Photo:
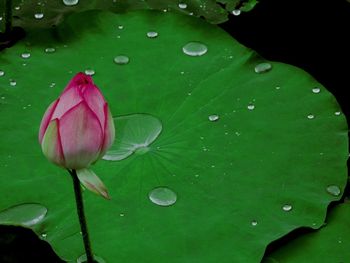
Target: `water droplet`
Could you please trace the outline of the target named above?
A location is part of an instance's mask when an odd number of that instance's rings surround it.
[[[151,32],[147,32],[147,37],[152,38],[156,38],[158,35],[158,33],[154,31],[149,31]]]
[[[43,220],[47,213],[47,208],[39,204],[33,203],[23,203],[25,204],[16,205],[6,209],[0,212],[0,224],[9,224],[20,225],[30,227],[40,223]]]
[[[86,254],[81,255],[77,260],[77,263],[86,263],[87,261],[87,259]],[[94,261],[94,262],[101,263],[106,263],[106,261],[100,257],[95,255],[93,255]]]
[[[272,69],[272,65],[269,63],[268,63],[264,62],[266,63],[261,63],[255,66],[255,69],[254,69],[256,73],[264,73],[270,71]]]
[[[119,217],[124,217],[126,215],[123,213],[118,214],[121,216]]]
[[[337,116],[341,115],[341,112],[339,111],[335,112],[334,114]]]
[[[313,87],[312,92],[316,94],[319,93],[320,93],[320,88],[316,88],[318,87],[314,88]]]
[[[282,87],[279,86],[274,87],[278,90]]]
[[[314,119],[316,117],[312,114],[310,114],[306,117],[309,119]]]
[[[91,69],[86,69],[85,72],[86,75],[93,76],[95,74],[95,70]]]
[[[37,19],[41,19],[45,16],[44,15],[43,13],[36,13],[35,15],[34,13],[34,18]]]
[[[250,104],[249,103],[247,107],[248,109],[249,110],[254,110],[255,109],[255,105],[251,103]]]
[[[124,65],[129,63],[129,57],[128,57],[124,55],[118,55],[120,56],[116,56],[114,59],[114,61],[115,63],[120,65]]]
[[[257,226],[258,222],[256,220],[252,220],[254,221],[251,221],[251,225],[253,226]]]
[[[199,177],[199,174],[197,174],[193,175],[197,178]]]
[[[207,53],[208,49],[206,45],[200,42],[190,42],[185,45],[182,49],[185,54],[191,56],[201,56]]]
[[[47,233],[43,233],[40,235],[42,239],[46,239],[47,237]]]
[[[149,199],[155,204],[159,205],[160,206],[169,206],[174,204],[177,200],[177,196],[175,192],[174,192],[170,189],[166,187],[157,187],[150,191],[149,195]]]
[[[187,4],[185,3],[179,3],[178,6],[180,9],[186,9],[187,8]]]
[[[16,86],[17,84],[17,82],[16,81],[11,79],[10,82],[11,87],[12,86]]]
[[[336,185],[329,185],[326,189],[326,191],[330,194],[334,196],[338,196],[342,193],[341,192],[340,188]]]
[[[213,115],[211,115],[208,117],[209,121],[213,121],[211,122],[219,120],[219,116],[215,114]]]
[[[24,52],[26,53],[22,53],[21,56],[22,58],[26,59],[30,57],[32,55],[28,52]]]
[[[14,9],[16,10],[20,10],[20,6],[15,6]]]
[[[284,211],[288,212],[292,210],[292,205],[288,204],[286,204],[282,207],[283,211]]]
[[[162,130],[162,123],[155,117],[151,115],[145,114],[133,114],[131,115],[127,115],[114,118],[114,122],[118,125],[118,134],[119,134],[113,144],[102,159],[112,161],[117,161],[122,160],[128,157],[134,153],[139,155],[144,154],[151,150],[150,146],[158,137]]]
[[[120,29],[120,30],[124,28],[124,26],[122,25],[118,25],[118,29]]]
[[[55,87],[56,83],[52,82],[50,85],[51,88]]]
[[[232,14],[236,16],[239,16],[241,14],[241,10],[240,9],[236,9],[232,11]]]
[[[4,76],[5,74],[6,73],[2,70],[0,70],[0,77]]]
[[[73,6],[78,4],[79,0],[63,0],[63,4],[67,6]]]
[[[45,48],[45,52],[48,53],[53,53],[57,50],[56,49],[52,47],[47,47],[49,48]]]

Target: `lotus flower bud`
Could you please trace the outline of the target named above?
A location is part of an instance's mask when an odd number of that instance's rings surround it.
[[[91,77],[79,72],[69,83],[58,99],[51,103],[45,113],[41,122],[39,134],[39,139],[44,155],[52,162],[62,167],[69,169],[82,169],[88,167],[102,157],[114,141],[115,131],[113,120],[109,107],[99,89],[94,84]]]

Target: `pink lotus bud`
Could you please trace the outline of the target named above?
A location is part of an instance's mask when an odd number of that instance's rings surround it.
[[[48,108],[45,113],[40,126],[39,139],[44,155],[52,162],[65,168],[72,169],[80,169],[90,167],[88,166],[101,158],[114,141],[115,131],[112,115],[104,98],[99,89],[94,84],[91,77],[79,72],[69,83],[58,99],[53,102]]]

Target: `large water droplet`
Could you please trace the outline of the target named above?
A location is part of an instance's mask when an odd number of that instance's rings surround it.
[[[12,86],[16,86],[17,84],[17,82],[15,80],[11,79],[10,82],[11,87]]]
[[[131,114],[133,115],[128,115],[114,118],[115,123],[118,128],[118,135],[115,140],[113,144],[107,152],[105,156],[103,156],[103,160],[116,161],[123,160],[134,153],[139,154],[145,154],[150,150],[150,146],[156,139],[162,131],[162,123],[155,117],[151,115],[145,114]]]
[[[36,13],[35,15],[34,13],[34,18],[39,20],[43,18],[44,16],[44,14],[42,13]]]
[[[208,49],[206,45],[200,42],[190,42],[185,45],[182,49],[185,54],[191,56],[201,56],[208,52],[207,51]]]
[[[118,55],[120,56],[116,56],[114,59],[114,61],[115,63],[120,65],[124,65],[129,63],[129,57],[128,57],[124,55]]]
[[[313,88],[312,91],[312,92],[316,94],[319,93],[320,93],[320,88],[316,87],[317,88]]]
[[[93,76],[95,74],[95,70],[91,69],[86,69],[85,72],[86,75]]]
[[[166,187],[156,187],[158,188],[154,188],[149,194],[149,198],[153,203],[158,205],[161,206],[169,206],[174,204],[177,200],[177,196],[175,192],[170,189]]]
[[[342,193],[341,192],[340,188],[336,185],[329,185],[326,189],[326,191],[330,194],[334,196],[338,196]]]
[[[73,6],[78,4],[79,0],[63,0],[63,4],[67,6]]]
[[[158,33],[154,31],[149,31],[151,32],[147,32],[147,37],[152,38],[156,38],[158,35]]]
[[[86,254],[81,255],[77,260],[77,263],[86,263],[87,261],[87,259]],[[106,263],[106,261],[102,258],[98,256],[94,255],[93,254],[94,261],[98,263]]]
[[[211,122],[219,120],[219,116],[215,114],[213,115],[211,115],[208,117],[209,121],[213,121]]]
[[[254,69],[256,73],[264,73],[270,71],[272,69],[272,65],[270,63],[264,62],[266,63],[261,63],[255,66],[255,69]]]
[[[282,207],[283,211],[284,211],[288,212],[292,210],[292,205],[288,204],[286,204]]]
[[[49,48],[45,48],[45,53],[53,53],[57,50],[56,49],[52,47],[47,47]]]
[[[6,73],[2,70],[0,70],[0,77],[4,76],[5,74]]]
[[[236,9],[232,11],[232,14],[236,16],[239,16],[241,14],[241,10],[240,9]]]
[[[22,53],[21,56],[22,58],[26,59],[30,57],[32,55],[28,52],[24,52],[26,53]]]
[[[33,203],[26,203],[24,204],[17,205],[6,209],[0,212],[0,224],[22,225],[23,226],[30,227],[42,222],[47,213],[47,208],[39,204]]]
[[[179,3],[178,6],[180,9],[186,9],[187,8],[187,4],[185,3]]]

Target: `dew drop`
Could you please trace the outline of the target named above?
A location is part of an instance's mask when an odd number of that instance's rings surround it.
[[[306,117],[309,119],[314,119],[316,117],[312,114],[310,114]]]
[[[292,206],[290,204],[286,204],[282,207],[283,211],[284,211],[288,212],[292,210]]]
[[[53,53],[57,50],[56,49],[52,47],[47,47],[49,48],[45,48],[45,53]]]
[[[256,220],[252,220],[254,221],[251,221],[251,225],[253,226],[257,226],[258,222]]]
[[[39,20],[43,18],[44,16],[44,14],[42,13],[36,13],[35,15],[34,13],[34,18]]]
[[[86,69],[85,72],[86,75],[93,76],[95,74],[95,70],[91,69]]]
[[[46,239],[47,237],[47,233],[43,233],[40,235],[42,239]]]
[[[118,29],[122,30],[124,27],[123,25],[118,25]]]
[[[326,189],[326,191],[330,194],[334,196],[338,196],[342,193],[341,192],[340,188],[336,185],[329,185]]]
[[[151,32],[147,32],[147,37],[152,38],[156,38],[158,35],[158,33],[154,31],[149,31]]]
[[[211,115],[208,117],[209,121],[214,122],[214,121],[218,121],[219,120],[219,116],[215,114],[213,115]]]
[[[9,224],[20,225],[30,227],[40,223],[43,220],[47,213],[47,208],[39,204],[33,203],[25,203],[23,204],[15,205],[0,212],[0,224]]]
[[[282,87],[279,86],[274,87],[278,90]]]
[[[191,56],[201,56],[207,53],[208,49],[206,45],[200,42],[190,42],[185,45],[182,49],[185,54]]]
[[[11,87],[12,86],[16,86],[17,84],[17,82],[16,81],[11,79],[10,82]]]
[[[26,59],[30,57],[32,55],[28,52],[24,52],[26,53],[22,53],[21,56],[22,58]]]
[[[187,8],[187,4],[185,3],[179,3],[178,6],[180,9],[186,9]]]
[[[193,175],[197,178],[199,177],[199,174],[197,174]]]
[[[250,104],[249,103],[247,107],[248,109],[249,110],[254,110],[255,109],[255,105],[251,103]]]
[[[256,73],[264,73],[270,71],[272,69],[272,65],[270,63],[264,62],[266,63],[261,63],[255,66],[255,69],[254,69]]]
[[[334,114],[337,116],[341,115],[341,112],[340,111],[336,111]]]
[[[236,16],[239,16],[241,14],[241,10],[240,9],[236,9],[232,11],[232,14]]]
[[[312,92],[316,94],[319,93],[320,93],[320,88],[316,88],[318,87],[314,88],[313,87]]]
[[[120,217],[124,217],[126,215],[124,213],[120,213],[119,215]]]
[[[14,9],[16,10],[20,10],[21,7],[19,6],[15,6]]]
[[[155,204],[161,206],[169,206],[174,204],[177,200],[177,196],[175,192],[170,189],[166,187],[157,187],[150,191],[149,195],[149,199]]]
[[[129,57],[128,57],[124,55],[118,55],[120,56],[116,56],[114,59],[114,61],[115,63],[120,65],[124,65],[129,63]]]
[[[63,4],[67,6],[73,6],[78,4],[79,0],[63,0]]]
[[[81,255],[79,258],[78,258],[76,262],[79,263],[86,263],[87,261],[87,259],[86,254]],[[94,262],[101,263],[106,263],[106,261],[100,257],[99,256],[93,255],[94,261]]]
[[[4,76],[5,74],[6,73],[2,70],[0,70],[0,77]]]
[[[52,82],[50,85],[51,88],[55,87],[56,83]]]

